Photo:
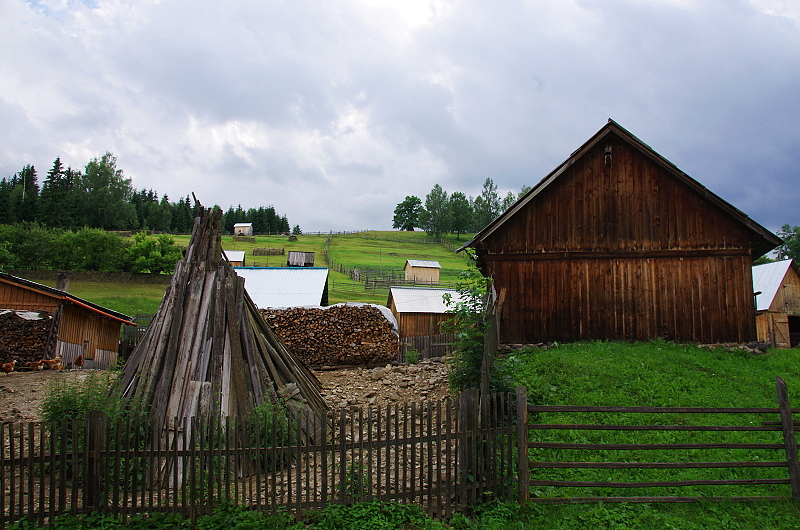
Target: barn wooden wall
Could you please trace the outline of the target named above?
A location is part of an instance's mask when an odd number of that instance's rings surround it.
[[[398,322],[398,327],[401,338],[432,335],[443,334],[440,324],[444,321],[454,318],[452,314],[421,313],[397,313],[393,310]]]
[[[16,285],[0,281],[0,309],[25,310],[39,310],[53,312],[58,308],[60,301],[52,296],[29,289],[26,289]]]
[[[419,267],[407,266],[405,269],[405,280],[420,283],[439,283],[440,271],[438,268],[428,267]]]
[[[86,355],[87,359],[95,359],[96,350],[118,351],[120,335],[120,322],[97,314],[68,303],[64,307],[59,332],[59,340],[82,347],[88,339],[88,346]]]
[[[478,245],[479,264],[486,275],[494,275],[497,289],[506,289],[501,317],[501,342],[538,342],[612,338],[636,340],[658,337],[680,341],[719,342],[742,342],[756,339],[751,270],[751,234],[743,226],[677,178],[671,172],[613,133],[577,160],[517,214],[507,220]],[[605,161],[606,145],[612,152],[610,168]]]

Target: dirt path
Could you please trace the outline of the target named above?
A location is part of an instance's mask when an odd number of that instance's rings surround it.
[[[445,364],[437,360],[425,360],[412,365],[388,366],[373,369],[357,368],[314,372],[322,383],[322,395],[332,409],[370,404],[382,406],[397,402],[410,402],[443,399],[447,394],[447,372]],[[41,414],[41,404],[47,394],[51,381],[79,380],[89,376],[94,370],[77,371],[53,371],[0,373],[0,422],[39,421]]]

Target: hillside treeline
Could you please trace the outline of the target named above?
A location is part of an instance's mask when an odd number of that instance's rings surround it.
[[[182,256],[182,249],[174,245],[174,241],[170,235],[147,236],[144,232],[139,232],[132,238],[124,238],[117,234],[100,229],[85,227],[75,231],[67,229],[45,227],[38,223],[23,222],[10,225],[0,225],[0,270],[58,270],[149,273],[172,273],[176,263]]]
[[[437,237],[447,233],[459,234],[479,231],[509,207],[531,188],[524,186],[519,195],[509,192],[502,199],[498,194],[497,187],[491,178],[486,178],[481,194],[474,198],[457,191],[449,194],[437,183],[426,197],[424,204],[420,198],[415,196],[408,196],[394,209],[393,228],[404,230],[412,230],[416,227],[424,229],[429,235]]]
[[[40,185],[37,170],[30,164],[11,177],[0,180],[0,224],[30,223],[35,222],[53,228],[76,230],[84,227],[108,230],[148,230],[173,233],[190,233],[196,212],[194,204],[188,195],[175,202],[151,189],[134,190],[131,178],[125,178],[122,170],[116,167],[116,158],[110,153],[93,159],[82,170],[64,166],[60,158],[56,159]],[[287,215],[278,215],[273,206],[245,209],[229,207],[223,214],[223,229],[232,233],[234,223],[251,222],[255,233],[284,233],[290,230]]]

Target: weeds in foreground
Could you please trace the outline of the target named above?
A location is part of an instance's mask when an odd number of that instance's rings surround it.
[[[800,508],[792,503],[718,503],[708,502],[686,505],[640,504],[535,505],[522,509],[513,502],[498,502],[475,506],[469,515],[458,513],[447,523],[426,517],[419,506],[375,501],[348,506],[332,505],[319,512],[307,512],[298,522],[288,513],[269,514],[231,505],[220,506],[211,514],[198,519],[194,528],[198,530],[413,530],[562,530],[590,529],[595,530],[645,530],[660,529],[685,530],[752,530],[768,528],[772,530],[800,529]],[[56,518],[51,528],[58,530],[163,530],[188,530],[192,528],[190,520],[175,514],[154,513],[131,517],[123,524],[120,519],[95,513],[86,515],[63,515]],[[32,530],[40,528],[24,520],[9,526],[10,530]]]

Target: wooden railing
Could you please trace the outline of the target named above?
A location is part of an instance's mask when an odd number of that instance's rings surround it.
[[[551,406],[526,405],[526,392],[522,386],[517,391],[519,502],[547,503],[638,502],[693,502],[715,498],[707,491],[720,488],[726,493],[716,498],[731,500],[759,500],[800,499],[800,470],[792,416],[793,411],[789,406],[785,382],[777,377],[778,408]],[[717,418],[739,418],[739,424],[709,425],[699,418]],[[602,423],[564,422],[566,418],[584,419],[587,415],[602,416]],[[631,491],[657,491],[662,495],[611,495],[614,490]],[[528,423],[529,414],[541,419],[557,416],[558,423]],[[648,461],[647,454],[667,455],[675,460]],[[584,460],[578,461],[565,459],[570,452],[580,452]],[[623,470],[625,480],[614,480],[614,470]],[[639,424],[633,417],[647,417],[651,424]],[[678,495],[682,489],[688,489],[696,495]],[[750,495],[733,495],[734,491],[746,490]],[[558,433],[571,432],[567,439],[560,439]],[[591,470],[605,470],[603,479]],[[672,424],[655,418],[673,417]],[[590,473],[590,478],[581,477],[580,472]],[[580,492],[574,496],[567,494],[570,490]],[[640,441],[628,439],[639,435]],[[692,470],[684,476],[682,470]]]

